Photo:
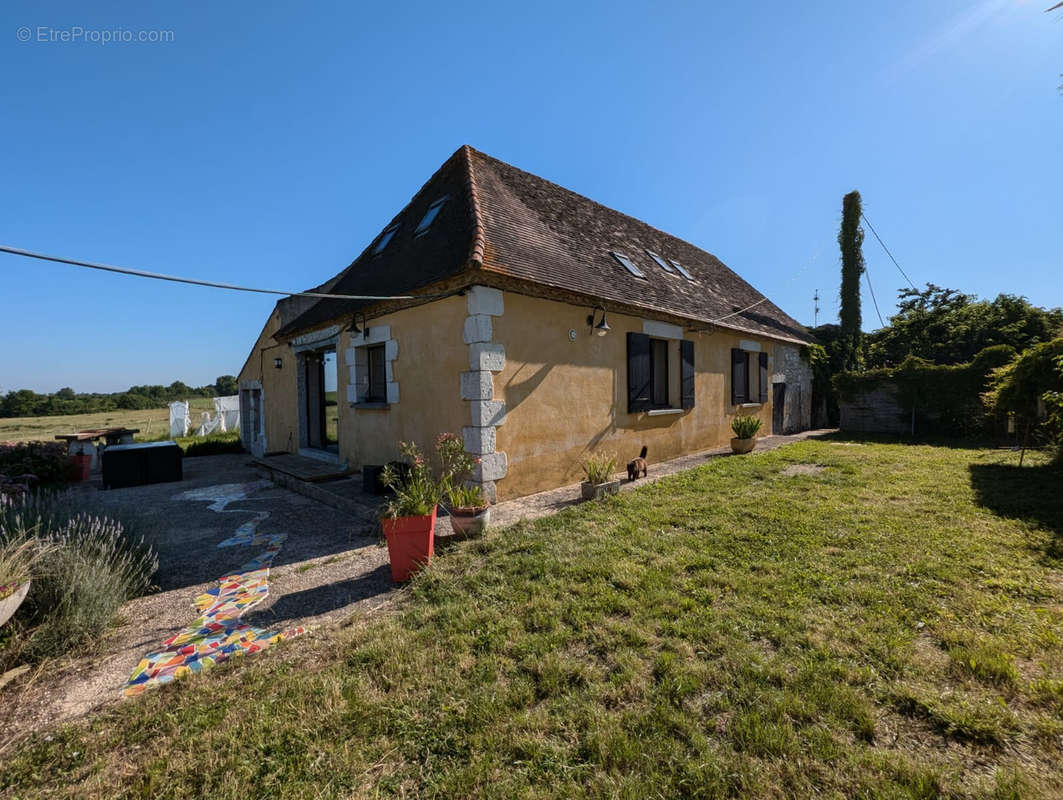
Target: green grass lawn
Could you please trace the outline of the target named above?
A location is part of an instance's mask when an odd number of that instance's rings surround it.
[[[115,706],[85,722],[43,733],[2,756],[0,792],[11,796],[128,797],[689,797],[1031,798],[1063,796],[1063,471],[1039,465],[1016,468],[1016,454],[959,448],[811,441],[769,453],[723,459],[609,500],[587,504],[454,547],[416,581],[393,613],[301,641]],[[796,463],[822,465],[818,474],[784,475]]]

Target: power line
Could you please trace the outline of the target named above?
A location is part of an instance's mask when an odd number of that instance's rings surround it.
[[[871,282],[869,270],[865,263],[864,273],[867,280],[869,290],[872,297],[876,312],[880,321],[880,326],[885,327],[883,319],[880,312]]]
[[[3,245],[0,245],[0,252],[36,259],[120,274],[199,286],[237,291],[287,296],[309,297],[325,299],[378,301],[391,300],[434,299],[443,295],[368,296],[324,293],[318,292],[292,292],[280,290],[258,288],[180,277],[136,269],[53,256]]]
[[[866,222],[876,239],[902,275],[912,288],[913,290],[917,290],[915,285],[903,270],[875,229],[862,210],[861,212],[862,219]]]

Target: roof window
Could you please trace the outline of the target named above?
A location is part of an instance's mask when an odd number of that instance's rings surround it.
[[[443,197],[435,201],[430,205],[414,231],[414,236],[420,236],[427,232],[449,197],[444,195]]]
[[[663,270],[670,273],[674,272],[673,268],[660,256],[654,252],[647,249],[646,252]]]
[[[670,262],[680,274],[688,280],[692,281],[694,280],[691,274],[674,259],[670,259]]]
[[[371,255],[378,255],[383,251],[400,227],[400,223],[395,223],[387,228],[379,237]]]
[[[611,255],[634,276],[640,278],[646,278],[645,274],[625,255],[612,250]]]

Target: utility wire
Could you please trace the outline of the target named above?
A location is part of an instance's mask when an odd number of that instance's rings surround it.
[[[713,320],[709,320],[707,324],[714,324],[734,316],[742,314],[760,304],[769,300],[768,296],[762,296],[761,298],[748,306]],[[801,269],[794,273],[791,277],[790,284],[794,281],[812,265],[817,260],[823,249],[822,245],[811,258],[805,263]]]
[[[373,296],[337,294],[314,292],[292,292],[280,290],[256,288],[168,275],[141,270],[47,255],[0,244],[0,252],[36,259],[120,274],[214,288],[255,293],[328,299],[381,301],[386,300],[435,299],[445,295],[427,295]]]
[[[875,229],[865,214],[861,211],[862,218],[872,232],[876,239],[902,275],[912,288],[914,290],[918,291],[915,285],[903,270]]]
[[[879,319],[881,327],[885,327],[885,325],[878,306],[871,282],[869,270],[865,264],[864,274],[867,280],[869,290],[872,297],[874,306]]]

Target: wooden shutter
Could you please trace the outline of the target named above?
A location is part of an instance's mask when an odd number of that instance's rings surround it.
[[[695,381],[694,358],[694,342],[686,340],[680,340],[681,391],[681,405],[683,409],[692,409],[695,404]]]
[[[732,406],[748,402],[747,354],[744,350],[736,348],[731,351],[732,357],[731,362],[731,400]]]
[[[760,391],[759,398],[759,402],[763,404],[767,402],[768,396],[768,354],[765,352],[759,352],[759,387]]]
[[[644,333],[628,332],[627,337],[628,408],[628,413],[636,413],[648,411],[651,405],[650,398],[651,379],[650,356],[650,337]]]

